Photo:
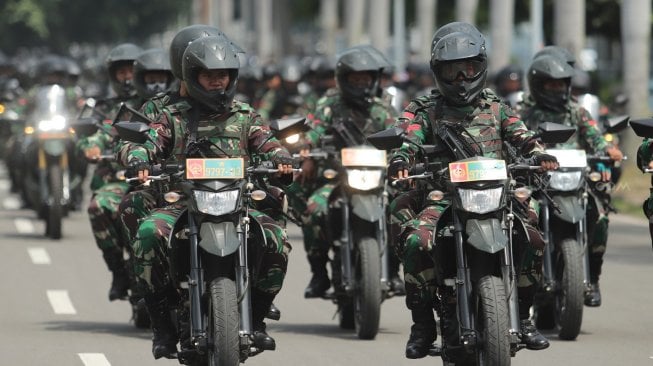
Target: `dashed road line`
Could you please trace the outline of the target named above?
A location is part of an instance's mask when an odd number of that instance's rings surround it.
[[[31,220],[24,218],[17,218],[15,219],[14,220],[14,224],[17,230],[20,234],[31,234],[35,232],[35,228],[34,225]]]
[[[111,366],[111,365],[103,353],[78,353],[78,355],[84,364],[86,366]]]
[[[77,313],[74,307],[66,290],[47,290],[47,296],[53,310],[55,314],[68,315],[73,315]]]
[[[29,255],[33,263],[33,264],[42,265],[46,265],[51,264],[51,260],[50,257],[45,249],[45,248],[36,247],[32,247],[27,249]]]
[[[21,208],[21,202],[19,198],[12,196],[8,196],[10,197],[6,197],[3,201],[3,207],[8,210],[17,210]]]

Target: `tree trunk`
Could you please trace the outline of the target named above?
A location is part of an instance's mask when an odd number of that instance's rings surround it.
[[[349,0],[345,2],[346,10],[345,16],[346,22],[347,38],[348,46],[352,46],[360,44],[362,41],[362,37],[364,28],[365,12],[364,14],[365,6],[365,0]]]
[[[258,36],[257,38],[258,42],[257,47],[258,55],[264,63],[271,60],[273,56],[272,49],[273,51],[273,40],[272,13],[273,9],[271,0],[256,0],[256,12],[258,20],[256,25]]]
[[[510,63],[514,25],[514,11],[515,5],[514,0],[491,0],[490,5],[490,11],[491,47],[489,61],[489,68],[490,74],[493,74]]]
[[[425,61],[430,60],[431,54],[431,40],[436,28],[436,22],[437,0],[418,0],[416,9],[417,13],[416,15],[420,37],[419,44],[419,61]]]
[[[465,22],[476,25],[476,14],[478,6],[478,0],[457,0],[456,5],[456,20],[459,21]]]
[[[388,50],[388,41],[390,38],[390,0],[373,0],[369,9],[369,31],[371,44],[385,54]]]
[[[567,49],[578,59],[581,51],[585,45],[585,0],[556,0],[554,6],[554,44]]]
[[[328,55],[334,55],[336,51],[336,43],[335,39],[337,30],[339,25],[338,22],[338,0],[321,0],[320,19],[322,38],[324,42],[324,53]]]

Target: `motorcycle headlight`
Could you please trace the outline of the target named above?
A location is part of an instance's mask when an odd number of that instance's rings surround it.
[[[487,213],[496,210],[500,207],[503,191],[503,187],[498,187],[484,190],[467,189],[459,188],[457,190],[462,203],[462,208],[466,211],[479,214]]]
[[[577,171],[565,172],[556,171],[554,172],[550,172],[550,177],[549,184],[550,188],[557,190],[564,191],[571,191],[577,189],[581,183],[582,173],[581,171]]]
[[[383,171],[378,169],[372,170],[351,169],[347,169],[348,185],[352,188],[363,191],[371,190],[380,186],[382,182],[381,181]]]
[[[57,115],[48,120],[42,120],[38,122],[37,126],[38,130],[46,132],[49,131],[60,131],[65,129],[66,125],[66,119],[62,116]]]
[[[198,210],[203,213],[216,216],[222,215],[235,211],[240,193],[240,190],[233,190],[221,192],[213,192],[194,190],[193,193]]]

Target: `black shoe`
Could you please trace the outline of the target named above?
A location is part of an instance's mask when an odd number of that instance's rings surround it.
[[[437,328],[435,323],[430,324],[426,323],[417,323],[411,326],[411,333],[407,343],[405,352],[406,358],[413,359],[417,359],[422,358],[428,355],[433,343],[437,336]]]
[[[545,349],[549,347],[549,342],[537,329],[533,323],[530,319],[525,319],[520,321],[521,343],[525,344],[528,349],[533,350],[540,350]]]
[[[390,287],[390,291],[395,295],[393,296],[405,296],[406,294],[405,285],[403,280],[397,275],[397,276],[391,278],[389,282]]]
[[[116,271],[112,272],[112,282],[111,287],[109,291],[109,301],[120,300],[124,300],[128,298],[128,291],[130,282],[127,274],[125,270],[121,271]]]
[[[600,289],[597,281],[593,283],[590,283],[589,289],[585,293],[584,304],[589,307],[597,307],[601,306],[601,301],[602,303]]]
[[[177,332],[172,321],[168,304],[167,297],[163,294],[151,294],[144,297],[145,301],[150,318],[153,335],[152,342],[152,353],[154,358],[157,359],[164,357],[170,359],[177,358],[177,349],[176,345],[178,340]]]
[[[269,350],[271,351],[276,349],[276,345],[275,340],[266,333],[266,326],[264,322],[260,322],[254,326],[254,331],[252,335],[253,341],[256,346],[264,350]]]
[[[266,317],[267,319],[276,320],[276,321],[280,320],[281,314],[280,310],[276,307],[274,303],[272,303],[269,308],[268,313],[267,311]]]
[[[331,284],[326,272],[322,272],[314,273],[304,293],[304,298],[318,298],[323,296],[326,291],[330,288]]]

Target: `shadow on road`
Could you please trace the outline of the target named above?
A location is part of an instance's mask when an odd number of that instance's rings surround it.
[[[122,336],[147,340],[151,340],[151,331],[148,329],[136,329],[133,324],[126,323],[118,323],[83,321],[74,321],[56,321],[44,323],[46,331],[63,331],[78,332],[102,334],[113,334],[118,336]]]
[[[358,340],[358,338],[354,330],[348,330],[339,328],[338,324],[334,320],[334,324],[301,323],[277,323],[267,322],[268,327],[272,333],[273,332],[296,334],[312,335],[331,338]],[[390,331],[380,328],[378,334],[399,334],[399,332]]]

